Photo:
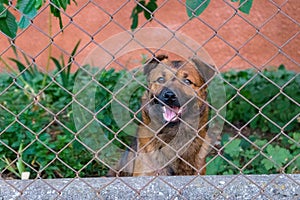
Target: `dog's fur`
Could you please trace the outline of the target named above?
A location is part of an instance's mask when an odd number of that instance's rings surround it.
[[[148,88],[142,99],[142,118],[143,122],[139,127],[136,139],[123,155],[117,167],[109,171],[108,176],[132,176],[155,175],[186,175],[205,174],[205,157],[199,155],[201,147],[207,131],[208,111],[208,107],[206,103],[207,89],[206,81],[212,77],[214,72],[213,67],[193,57],[188,61],[169,61],[167,56],[161,55],[147,62],[144,68],[144,72],[147,78]]]

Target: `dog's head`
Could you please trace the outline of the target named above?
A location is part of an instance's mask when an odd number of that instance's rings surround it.
[[[198,59],[192,58],[187,61],[169,61],[167,55],[160,55],[148,61],[144,68],[144,72],[147,77],[148,86],[148,90],[143,98],[144,110],[144,117],[146,125],[155,120],[163,124],[167,123],[173,125],[180,122],[183,117],[191,119],[200,113],[206,99],[206,89],[207,87],[206,82],[214,75],[214,68]]]

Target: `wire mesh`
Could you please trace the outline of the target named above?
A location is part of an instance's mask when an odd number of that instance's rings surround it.
[[[90,185],[83,177],[104,177],[109,169],[116,177],[106,187],[116,179],[120,181],[135,193],[137,198],[154,180],[159,180],[180,195],[182,190],[198,179],[203,180],[220,191],[218,198],[228,198],[222,191],[231,183],[242,177],[257,187],[258,191],[252,198],[264,197],[273,198],[263,191],[281,175],[289,177],[299,186],[299,181],[292,178],[288,173],[299,173],[300,168],[299,143],[300,103],[299,96],[289,95],[300,87],[299,72],[282,75],[289,79],[282,83],[264,71],[270,62],[283,57],[299,71],[299,60],[286,47],[298,41],[300,25],[298,16],[290,15],[284,6],[298,4],[294,1],[264,1],[274,8],[259,26],[241,12],[231,1],[222,1],[224,7],[232,12],[217,24],[201,16],[179,21],[175,28],[170,28],[158,15],[171,7],[174,2],[185,9],[185,1],[159,1],[157,9],[151,13],[152,18],[148,20],[142,19],[137,30],[131,31],[122,23],[124,12],[129,13],[136,4],[147,10],[140,1],[120,1],[112,8],[108,7],[109,1],[105,3],[92,0],[78,3],[77,8],[70,11],[60,9],[64,24],[63,29],[50,33],[36,21],[46,19],[50,6],[57,6],[51,1],[47,2],[30,23],[29,29],[41,37],[42,47],[31,52],[29,41],[26,47],[18,42],[27,39],[23,37],[27,30],[20,30],[14,40],[10,40],[0,50],[3,72],[9,75],[4,77],[0,93],[1,126],[0,131],[1,179],[18,192],[20,198],[30,185],[21,189],[7,180],[21,178],[29,172],[29,179],[39,180],[57,192],[57,198],[68,185],[78,178],[85,184]],[[143,68],[134,68],[143,64],[154,55],[167,52],[187,61],[189,56],[204,55],[203,48],[218,41],[230,52],[213,70],[215,74],[193,92],[201,92],[208,86],[211,101],[199,95],[183,103],[187,105],[195,100],[211,110],[211,117],[199,127],[190,124],[182,117],[178,121],[192,132],[201,132],[209,126],[207,132],[208,138],[198,135],[186,139],[185,144],[172,144],[160,138],[160,131],[168,126],[168,123],[155,128],[146,123],[142,112],[150,106],[151,102],[156,101],[169,109],[175,109],[153,96],[141,105],[140,99],[145,92],[152,93],[152,89],[143,76]],[[165,154],[172,152],[169,158],[158,166],[161,171],[150,163],[143,165],[155,175],[141,188],[134,187],[123,179],[119,178],[120,172],[129,168],[138,160],[146,162],[140,155],[154,140],[166,147]],[[194,176],[179,189],[161,175],[166,166],[172,165],[176,161],[192,169]],[[196,138],[207,148],[203,159],[209,158],[200,169],[191,164],[183,152]],[[273,35],[265,32],[269,25],[280,17],[284,17],[296,30],[285,37],[283,42],[274,41]],[[227,70],[235,60],[241,61],[252,69],[242,83],[234,84],[219,71]],[[222,34],[227,24],[237,20],[251,31],[245,40],[236,44],[233,39]],[[270,54],[263,62],[254,60],[244,49],[258,38],[262,39],[262,45],[270,45]],[[180,32],[198,24],[210,34],[197,46],[191,40],[183,37]],[[234,104],[244,104],[255,109],[255,113],[248,113],[251,109],[240,111],[242,118],[248,114],[246,122],[234,123],[227,118],[229,107],[243,108]],[[142,125],[155,136],[138,150],[130,143]],[[260,103],[251,100],[251,95],[244,92],[259,79],[262,84],[270,85],[263,94],[255,94],[268,100]],[[237,174],[224,186],[217,185],[205,176],[200,175],[205,166],[210,173],[225,174]],[[275,115],[277,111],[266,112],[275,103],[282,102],[288,112],[291,105],[295,109],[284,122],[277,121]],[[70,28],[76,39],[77,31],[84,35],[84,41],[75,52],[67,50],[65,43],[74,42],[73,38],[63,38],[63,34],[68,33]],[[276,172],[277,176],[265,185],[258,184],[246,174]],[[90,28],[88,12],[93,9],[104,14],[101,26],[95,25]],[[41,59],[47,57],[49,48],[53,48],[62,54],[61,59],[49,58],[47,67],[41,67]],[[47,178],[70,178],[64,188],[57,188],[46,181]],[[178,78],[178,74],[161,61],[156,60],[165,67],[164,71],[175,79],[180,87],[185,83]],[[118,168],[116,166],[125,151],[132,156],[126,163]],[[251,128],[260,122],[269,128],[269,134]],[[123,61],[134,54],[142,55],[142,59],[128,64]],[[12,54],[13,48],[18,54],[16,60],[5,61],[4,56]],[[160,36],[152,35],[154,29],[148,28],[151,23],[159,27]],[[21,15],[19,9],[11,2],[7,9]],[[83,62],[79,62],[77,58],[94,48]],[[252,168],[258,161],[266,168],[260,171]],[[222,94],[228,87],[233,93],[226,99],[227,93]],[[243,165],[236,160],[243,153]],[[101,193],[102,188],[95,188],[91,185],[91,189]],[[259,140],[254,138],[255,134],[261,134]],[[171,79],[165,83],[173,87]],[[224,171],[210,170],[223,167]],[[111,66],[116,67],[116,71],[110,70]],[[178,70],[185,69],[185,63]],[[151,40],[154,36],[158,42]],[[103,42],[103,34],[107,40]]]

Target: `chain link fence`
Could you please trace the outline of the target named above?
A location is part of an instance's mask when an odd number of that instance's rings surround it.
[[[29,28],[18,31],[14,40],[4,41],[7,36],[1,32],[1,41],[3,45],[0,49],[1,62],[0,103],[0,163],[1,179],[18,193],[21,199],[31,184],[22,189],[9,179],[30,179],[42,182],[57,192],[57,199],[68,185],[78,179],[99,193],[117,180],[136,193],[136,198],[152,183],[158,180],[172,188],[181,196],[181,191],[200,179],[222,192],[227,186],[215,184],[211,179],[201,175],[206,167],[206,175],[235,175],[230,178],[229,185],[242,177],[259,190],[250,198],[273,198],[263,191],[284,175],[299,187],[300,183],[292,174],[300,173],[300,84],[298,51],[299,37],[299,14],[294,15],[285,10],[286,6],[300,5],[295,1],[263,1],[273,9],[266,10],[268,17],[264,18],[258,26],[247,16],[239,11],[235,2],[222,1],[223,7],[230,13],[219,22],[200,16],[193,19],[180,19],[175,29],[161,19],[160,14],[172,8],[172,3],[185,12],[185,2],[168,0],[156,2],[158,7],[150,14],[148,21],[139,15],[139,28],[133,31],[123,25],[124,13],[130,13],[136,4],[147,11],[145,4],[137,1],[119,1],[109,8],[110,2],[91,1],[79,2],[68,10],[61,9],[63,28],[46,31],[45,26],[55,26],[48,16],[49,6],[57,6],[54,1],[46,2],[34,19],[29,20]],[[264,32],[279,16],[284,18],[293,29],[290,33],[274,39],[274,33]],[[241,40],[233,41],[240,36],[232,32],[224,36],[223,32],[232,21],[238,21],[242,29],[251,29],[249,35]],[[260,51],[254,59],[244,49],[258,39],[261,46],[253,50],[268,47],[267,58],[261,59]],[[119,178],[123,175],[154,175],[139,188],[132,186],[132,182]],[[117,176],[101,188],[95,188],[86,177],[103,177],[108,174]],[[195,175],[178,188],[161,175]],[[264,185],[256,183],[248,174],[277,174]],[[66,178],[67,184],[58,189],[46,181],[50,178]],[[188,33],[201,31],[212,33],[196,42]],[[20,9],[11,1],[6,8],[20,16]],[[22,37],[29,30],[42,39],[36,40]],[[174,123],[180,124],[171,139],[164,139],[161,133],[173,134]],[[280,58],[284,64],[273,69],[267,65]],[[218,46],[218,51],[224,50],[219,60],[209,43]],[[232,64],[240,64],[247,70],[231,71]],[[90,13],[101,12],[103,19],[95,19]],[[216,198],[230,198],[221,192]],[[32,49],[33,43],[39,43],[39,49]],[[169,58],[154,57],[166,53]],[[77,42],[78,31],[83,38]],[[146,148],[161,151],[156,154]],[[50,20],[44,24],[38,20]],[[101,26],[96,25],[97,20],[101,21]],[[132,145],[132,141],[137,141],[137,145]],[[75,37],[63,37],[64,34]],[[72,45],[73,49],[65,50]],[[172,93],[165,88],[171,88]]]

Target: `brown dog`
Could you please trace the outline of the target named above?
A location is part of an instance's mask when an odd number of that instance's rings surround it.
[[[148,89],[145,93],[142,99],[142,115],[143,123],[139,127],[136,140],[128,150],[123,155],[117,167],[109,172],[107,176],[131,176],[154,175],[186,175],[205,174],[205,157],[208,153],[204,153],[205,156],[200,156],[203,141],[206,135],[208,116],[208,107],[206,101],[207,94],[206,91],[207,88],[206,81],[212,77],[214,72],[213,67],[202,62],[199,59],[193,58],[186,62],[182,61],[169,61],[167,56],[161,55],[152,59],[145,65],[144,72],[147,77]]]

